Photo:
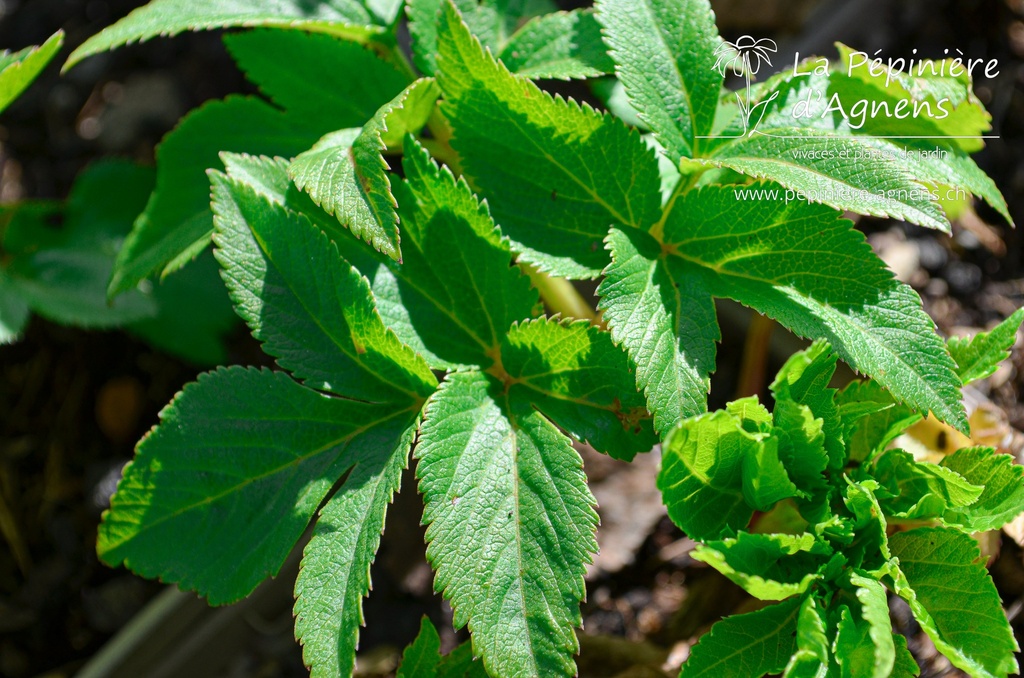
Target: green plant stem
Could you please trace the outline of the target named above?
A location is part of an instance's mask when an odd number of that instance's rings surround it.
[[[521,263],[544,302],[550,309],[564,317],[588,320],[602,327],[603,325],[599,315],[568,280],[548,275],[528,264]]]

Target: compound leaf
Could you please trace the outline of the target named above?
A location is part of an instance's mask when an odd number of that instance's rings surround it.
[[[353,466],[341,485],[320,511],[311,538],[305,548],[295,588],[295,636],[302,643],[304,663],[310,668],[312,678],[346,678],[352,675],[360,628],[363,624],[362,600],[370,591],[370,567],[380,542],[387,508],[400,485],[419,419],[406,413],[405,427],[397,441],[388,438],[378,439],[384,445],[371,444],[355,449],[345,458]]]
[[[408,445],[415,412],[326,396],[301,386],[284,373],[233,367],[202,375],[196,383],[189,384],[161,413],[161,423],[140,443],[134,461],[128,466],[99,528],[98,553],[110,565],[124,564],[140,575],[159,578],[206,596],[213,605],[229,603],[245,597],[266,577],[275,574],[342,473],[365,460],[378,466]]]
[[[524,259],[546,271],[573,278],[595,278],[608,261],[600,244],[613,223],[645,228],[657,219],[660,205],[658,165],[654,155],[637,134],[612,116],[599,114],[588,106],[553,97],[525,78],[516,76],[484,50],[449,2],[441,12],[438,80],[446,98],[442,107],[454,131],[452,142],[468,180],[487,200],[494,217]]]
[[[149,4],[134,10],[127,16],[85,41],[69,57],[64,67],[65,71],[87,57],[128,44],[145,41],[158,36],[172,36],[185,31],[207,30],[231,27],[264,27],[285,28],[328,33],[351,39],[363,40],[384,30],[381,19],[372,15],[367,4],[356,0],[321,0],[313,3],[303,0],[152,0]]]
[[[724,44],[719,36],[710,4],[707,0],[600,0],[596,5],[619,76],[630,102],[641,118],[654,132],[673,164],[678,164],[680,159],[697,155],[703,142],[699,137],[711,134],[724,77],[717,65],[719,48]]]
[[[689,657],[682,667],[679,678],[717,678],[721,676],[740,676],[755,678],[783,671],[797,647],[796,639],[802,598],[795,596],[787,600],[755,612],[727,617],[714,625],[693,648]]]
[[[58,31],[41,45],[28,47],[17,52],[3,51],[0,55],[0,113],[4,110],[25,91],[61,48],[64,36],[63,31]]]
[[[432,110],[439,92],[435,83],[427,78],[416,81],[383,107],[360,129],[346,129],[328,134],[307,151],[295,158],[289,168],[289,174],[299,188],[307,192],[316,204],[363,240],[391,258],[401,261],[396,205],[387,171],[389,167],[381,154],[386,148],[400,145],[406,132],[417,133],[424,125]]]
[[[1014,655],[1018,647],[1002,608],[997,590],[987,572],[976,541],[970,536],[958,530],[943,528],[920,528],[894,534],[889,539],[892,552],[899,562],[899,570],[894,575],[897,593],[908,602],[915,617],[937,648],[957,667],[976,677],[1005,677],[1019,670]]]
[[[367,281],[338,255],[336,247],[304,217],[271,204],[247,186],[218,173],[213,175],[217,254],[236,308],[268,353],[276,357],[279,364],[312,387],[371,402],[406,402],[427,397],[437,385],[428,365],[386,328],[376,310]]]
[[[429,559],[437,573],[434,587],[452,602],[455,627],[469,625],[475,650],[492,676],[573,676],[576,672],[572,657],[579,647],[572,629],[580,623],[579,603],[585,592],[583,575],[596,545],[594,535],[597,519],[579,456],[565,437],[528,404],[508,399],[496,381],[478,372],[452,372],[428,404],[416,451],[420,489],[424,497]]]
[[[503,368],[514,381],[511,389],[520,394],[571,436],[617,458],[630,460],[638,452],[648,451],[657,442],[643,396],[637,392],[626,354],[612,343],[610,335],[586,321],[559,321],[544,318],[514,325],[502,342],[501,355]]]

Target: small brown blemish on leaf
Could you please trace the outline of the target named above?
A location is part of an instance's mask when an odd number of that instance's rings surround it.
[[[558,193],[557,195],[557,190],[553,189],[551,192],[551,198],[552,202],[557,200]]]

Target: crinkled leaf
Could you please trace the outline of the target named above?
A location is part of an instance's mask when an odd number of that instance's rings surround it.
[[[801,597],[795,596],[787,600],[755,612],[727,617],[714,625],[693,648],[680,673],[679,678],[739,676],[754,678],[783,671],[797,647],[798,618],[801,610]]]
[[[834,652],[843,678],[889,678],[895,662],[895,651],[885,587],[874,579],[855,574],[850,577],[859,606],[843,606],[835,640]]]
[[[382,18],[373,16],[370,10],[378,3],[365,3],[358,0],[319,0],[313,3],[306,0],[153,0],[148,4],[135,10],[121,20],[88,39],[70,55],[64,67],[65,71],[87,57],[128,44],[145,41],[154,37],[175,35],[181,32],[233,27],[259,27],[290,28],[307,31],[329,33],[350,39],[363,40],[384,30]]]
[[[922,628],[953,665],[976,677],[1004,677],[1019,670],[1013,653],[1019,649],[1003,611],[997,591],[987,572],[976,541],[968,535],[958,530],[943,528],[920,528],[895,534],[889,539],[893,554],[899,560],[899,570],[894,574],[896,593],[906,600]]]
[[[492,214],[523,258],[544,270],[572,278],[595,278],[608,261],[600,244],[613,223],[645,228],[657,219],[659,208],[659,178],[656,158],[636,133],[611,116],[599,114],[590,107],[550,96],[526,78],[512,75],[504,65],[485,52],[449,3],[442,10],[438,80],[446,97],[442,108],[455,131],[452,141],[467,179],[487,198]]]
[[[749,593],[760,600],[781,600],[805,592],[820,576],[819,571],[830,555],[831,548],[815,539],[811,534],[794,535],[780,534],[752,534],[742,531],[736,538],[710,542],[697,548],[691,557],[708,564],[745,589]]]
[[[223,39],[232,57],[248,79],[258,86],[261,92],[289,114],[290,118],[305,121],[324,131],[361,126],[374,115],[378,108],[399,95],[409,83],[409,76],[365,46],[333,36],[307,32],[266,29],[225,34]]]
[[[309,147],[325,131],[296,126],[284,113],[255,98],[233,96],[221,101],[210,102],[191,112],[166,136],[157,149],[158,170],[156,188],[117,257],[108,292],[112,296],[134,288],[144,279],[155,273],[165,275],[181,267],[206,247],[212,234],[213,227],[206,170],[221,166],[217,155],[222,151],[241,151],[274,155],[292,156]]]
[[[324,211],[337,217],[340,223],[381,252],[398,261],[402,260],[395,199],[392,195],[387,163],[381,155],[386,148],[400,145],[406,132],[418,133],[429,117],[439,92],[435,83],[429,79],[419,79],[379,110],[362,129],[345,129],[327,135],[311,148],[294,159],[289,168],[289,174],[299,188],[307,192]]]
[[[853,381],[836,395],[849,456],[854,461],[863,462],[882,450],[908,428],[922,419],[922,415],[908,407],[896,403],[891,394],[875,381]]]
[[[497,382],[479,372],[457,372],[450,375],[429,402],[416,451],[420,489],[425,501],[424,520],[427,524],[428,558],[437,572],[435,586],[453,605],[455,627],[469,625],[475,650],[492,676],[574,676],[573,656],[579,647],[572,628],[580,623],[579,603],[585,592],[583,575],[596,545],[594,537],[597,518],[580,459],[568,440],[527,403],[509,400]]]
[[[956,473],[972,484],[984,488],[979,498],[968,506],[949,509],[942,518],[944,522],[951,525],[957,525],[970,532],[981,532],[1000,528],[1024,511],[1024,468],[1015,463],[1010,455],[998,454],[989,448],[964,448],[942,460],[941,467]]]
[[[248,186],[218,173],[212,175],[218,259],[224,268],[224,276],[239,313],[278,363],[314,388],[327,390],[352,398],[374,402],[405,402],[427,397],[437,385],[428,365],[386,328],[379,316],[366,280],[341,257],[325,235],[304,217],[268,202]]]
[[[975,503],[985,490],[981,486],[968,482],[964,477],[944,466],[916,461],[911,454],[900,450],[891,450],[882,455],[875,464],[873,474],[889,496],[881,500],[881,504],[889,515],[909,519],[920,519],[942,516],[946,509],[962,509]]]
[[[560,321],[544,319],[514,325],[502,342],[501,353],[503,368],[514,381],[512,388],[573,437],[617,458],[630,460],[638,452],[649,451],[657,441],[643,396],[637,392],[626,354],[612,343],[610,335],[586,321]]]
[[[601,35],[601,31],[592,11],[576,9],[569,12],[556,12],[533,18],[516,32],[500,52],[499,58],[511,72],[535,79],[558,79],[589,78],[611,73],[614,69],[614,64],[608,55]]]
[[[184,389],[161,413],[161,423],[139,445],[136,457],[126,470],[99,529],[98,554],[110,565],[123,563],[142,576],[157,577],[205,595],[213,605],[233,602],[249,594],[265,578],[276,573],[341,474],[364,460],[378,466],[408,443],[414,412],[325,396],[300,385],[283,373],[234,367],[205,374]]]
[[[106,288],[116,254],[131,226],[134,217],[144,204],[153,184],[153,171],[124,161],[105,161],[85,169],[77,179],[63,209],[56,205],[16,205],[8,209],[7,223],[3,237],[3,250],[6,260],[2,265],[6,288],[21,301],[14,310],[25,305],[35,312],[56,322],[91,327],[112,327],[155,316],[157,309],[153,299],[136,290],[108,303]]]
[[[699,137],[711,134],[723,81],[722,71],[716,68],[719,57],[717,51],[723,44],[716,27],[714,14],[708,0],[601,0],[596,5],[618,73],[630,102],[645,123],[652,129],[673,163],[678,164],[680,158],[697,156],[703,141]]]
[[[826,634],[825,622],[815,596],[809,595],[804,599],[799,612],[796,631],[797,648],[789,662],[784,673],[784,678],[826,678],[829,668],[830,657],[829,644]]]
[[[1024,318],[1024,309],[1019,309],[1002,323],[989,332],[980,333],[969,339],[954,337],[948,341],[949,350],[957,366],[957,373],[964,384],[987,378],[995,373],[1000,363],[1009,358],[1011,350],[1016,342],[1018,331]]]
[[[765,439],[745,456],[743,463],[742,486],[744,498],[748,505],[759,511],[769,511],[780,500],[804,495],[792,482],[779,456],[779,438],[772,437]]]
[[[370,591],[370,567],[379,545],[387,508],[400,485],[419,419],[407,412],[404,421],[406,427],[396,441],[389,430],[374,431],[375,443],[354,450],[345,457],[352,466],[341,485],[320,511],[310,540],[306,546],[295,586],[295,635],[303,647],[303,660],[310,669],[311,678],[346,678],[352,675],[360,628],[363,624],[362,600]]]
[[[748,524],[754,512],[744,499],[743,484],[744,460],[764,444],[758,437],[744,430],[739,420],[729,413],[720,411],[684,421],[669,433],[663,445],[661,470],[657,482],[670,518],[693,539],[703,541],[732,536]]]
[[[63,31],[58,31],[39,46],[28,47],[13,53],[6,51],[0,53],[0,113],[4,110],[25,91],[61,48],[64,36]]]
[[[827,342],[817,342],[808,349],[794,354],[784,365],[771,385],[771,389],[776,401],[776,421],[781,417],[778,413],[782,402],[789,401],[808,408],[813,417],[821,420],[822,444],[828,456],[829,468],[838,469],[845,465],[846,457],[842,423],[835,400],[838,390],[827,387],[835,372],[837,357]],[[813,469],[817,469],[818,463],[810,461],[817,458],[817,437],[809,427],[814,426],[801,414],[805,420],[801,430],[807,431],[799,438],[814,449],[801,450],[800,458]],[[783,406],[783,417],[789,420],[789,406]],[[781,432],[789,430],[788,426],[780,425]],[[791,473],[795,472],[792,465],[787,463]]]
[[[847,479],[843,500],[846,507],[853,516],[852,525],[855,536],[853,545],[844,549],[843,553],[854,567],[860,567],[867,570],[882,568],[891,556],[887,536],[887,521],[875,492],[880,487],[875,480],[866,480],[860,483]]]

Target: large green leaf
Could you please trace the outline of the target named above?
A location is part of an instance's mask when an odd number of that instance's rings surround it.
[[[602,0],[597,2],[598,18],[605,28],[606,37],[621,80],[631,103],[645,123],[652,129],[674,164],[684,157],[694,157],[703,143],[700,137],[711,134],[724,77],[716,65],[719,56],[716,52],[723,44],[716,27],[709,0]]]
[[[118,255],[109,288],[111,296],[133,289],[144,279],[155,273],[167,274],[181,267],[208,245],[213,229],[209,200],[209,183],[205,175],[207,169],[221,166],[217,155],[222,151],[242,151],[289,156],[294,155],[309,147],[325,131],[298,127],[282,112],[256,98],[232,96],[222,101],[210,102],[191,112],[164,139],[157,150],[158,171],[156,188]]]
[[[991,331],[980,333],[969,339],[954,337],[948,341],[949,350],[957,366],[957,373],[964,384],[987,378],[995,373],[1000,363],[1009,358],[1010,352],[1017,340],[1017,334],[1024,319],[1024,309],[1020,309]]]
[[[416,410],[369,404],[323,395],[301,386],[283,373],[229,367],[200,376],[198,382],[188,385],[161,414],[161,423],[139,445],[135,460],[128,466],[99,529],[98,552],[111,566],[122,563],[143,576],[160,578],[205,595],[212,604],[224,604],[245,597],[265,578],[276,573],[334,484],[348,470],[356,467],[355,473],[384,468],[390,458],[408,447]]]
[[[586,321],[559,321],[544,319],[514,325],[503,341],[501,350],[502,366],[512,380],[511,391],[519,392],[555,423],[573,437],[617,458],[630,460],[638,452],[647,452],[657,442],[643,396],[637,392],[626,354],[612,343],[610,336]]]
[[[774,318],[800,336],[828,340],[847,363],[877,380],[900,400],[919,411],[930,412],[964,432],[968,425],[952,360],[914,290],[896,281],[852,225],[826,206],[771,201],[738,202],[732,186],[709,186],[678,197],[665,217],[662,245],[640,234],[612,236],[613,263],[599,291],[614,335],[646,371],[688,373],[691,402],[704,395],[693,382],[710,363],[709,296],[731,298]],[[633,315],[639,305],[635,297],[651,294],[647,276],[627,276],[640,248],[629,248],[628,242],[641,243],[645,268],[658,270],[651,262],[662,263],[668,274],[659,280],[656,300],[665,306],[661,311]],[[651,398],[649,404],[655,416],[678,417],[673,401]],[[708,310],[698,314],[691,309],[699,304]],[[678,336],[666,338],[666,330],[676,330]],[[638,370],[639,384],[645,387],[644,374]],[[688,326],[677,328],[682,316]]]
[[[452,372],[429,402],[415,454],[418,460],[417,472],[425,502],[424,519],[427,524],[428,558],[437,572],[435,587],[451,601],[456,628],[469,624],[475,651],[494,678],[529,676],[571,676],[576,673],[572,657],[579,647],[572,628],[580,623],[579,603],[585,592],[583,575],[596,545],[594,537],[597,518],[580,459],[567,438],[527,404],[507,397],[496,380],[477,372]]]
[[[121,20],[88,39],[70,55],[64,67],[68,69],[87,57],[128,44],[145,41],[158,36],[174,35],[191,30],[206,30],[231,27],[256,27],[293,28],[307,31],[324,32],[352,39],[363,40],[384,30],[383,21],[370,12],[374,4],[357,0],[252,0],[153,0],[148,4],[135,10]]]
[[[1019,670],[1013,653],[1019,649],[1003,611],[997,591],[987,572],[976,541],[962,531],[943,528],[921,528],[894,534],[889,539],[892,552],[899,562],[899,570],[894,575],[897,594],[907,600],[915,617],[940,651],[957,667],[976,677],[1004,677]]]
[[[212,175],[218,259],[224,269],[224,276],[239,313],[278,363],[310,386],[352,398],[374,402],[406,402],[427,397],[437,385],[428,365],[386,328],[379,316],[365,279],[337,254],[337,248],[305,218],[268,202],[249,187],[218,173]]]
[[[755,612],[727,617],[714,625],[692,649],[689,657],[682,667],[679,678],[719,678],[723,676],[742,676],[746,678],[758,678],[767,674],[781,673],[796,650],[797,631],[802,599],[798,595],[787,600]]]
[[[601,115],[588,106],[553,97],[525,78],[518,77],[484,51],[449,3],[442,9],[438,80],[446,98],[442,107],[454,130],[452,142],[467,178],[487,199],[493,216],[523,258],[549,272],[570,277],[596,277],[608,260],[600,244],[613,223],[645,228],[657,219],[660,201],[657,159],[636,133],[609,115]]]
[[[0,53],[0,113],[4,110],[25,91],[61,48],[64,35],[62,31],[58,31],[39,46],[28,47],[13,53],[6,51]]]
[[[555,12],[532,19],[516,32],[500,52],[499,58],[512,73],[532,78],[565,79],[594,77],[612,72],[614,65],[606,52],[600,28],[591,10],[576,10],[568,12]]]
[[[303,659],[311,671],[311,678],[347,678],[352,675],[360,628],[363,624],[362,600],[370,591],[370,566],[379,545],[387,508],[400,485],[418,422],[407,418],[405,422],[407,426],[397,443],[384,439],[385,446],[368,445],[359,450],[358,456],[348,456],[348,461],[355,464],[342,484],[320,511],[311,538],[305,548],[298,577],[295,584],[295,636],[303,644]]]
[[[433,110],[439,91],[432,79],[420,79],[401,92],[395,99],[385,105],[360,129],[345,129],[327,135],[309,150],[295,158],[289,168],[289,174],[300,189],[305,190],[324,211],[337,217],[340,223],[378,250],[394,259],[401,261],[396,205],[387,171],[389,167],[381,154],[386,148],[399,146],[406,133],[419,133]]]

